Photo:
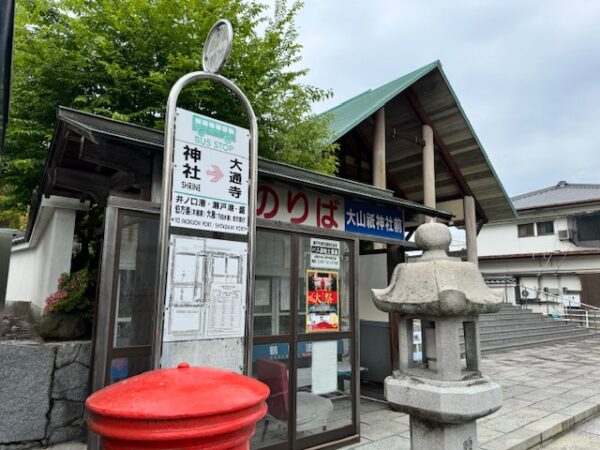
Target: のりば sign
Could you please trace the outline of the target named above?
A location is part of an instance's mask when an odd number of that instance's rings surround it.
[[[173,181],[170,225],[175,227],[240,234],[248,234],[249,130],[179,108],[177,108],[175,135]]]
[[[328,193],[322,193],[283,183],[261,183],[258,188],[257,213],[258,218],[283,222],[329,230],[344,231],[365,235],[377,236],[394,239],[404,239],[404,229],[403,210],[394,207],[362,202]],[[328,269],[334,266],[323,266]]]

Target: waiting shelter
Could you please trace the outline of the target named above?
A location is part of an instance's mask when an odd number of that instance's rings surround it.
[[[325,113],[332,115],[333,142],[339,143],[339,175],[333,177],[265,159],[259,161],[255,290],[247,309],[245,338],[214,341],[189,363],[213,365],[251,374],[271,387],[267,417],[259,424],[251,448],[297,449],[348,444],[360,437],[359,397],[377,389],[398,363],[396,321],[373,306],[370,289],[387,287],[391,271],[415,245],[409,240],[417,226],[430,219],[466,228],[469,260],[477,260],[475,235],[485,221],[512,218],[515,212],[482,147],[437,61],[376,89],[362,93]],[[92,391],[152,368],[153,337],[162,331],[155,328],[158,229],[161,192],[163,133],[61,106],[44,173],[33,199],[25,242],[13,247],[14,267],[41,242],[59,235],[73,238],[74,223],[90,202],[104,207],[103,242],[93,342]],[[218,271],[225,282],[236,283],[235,261],[221,260],[217,253],[209,258],[188,255],[196,266],[194,282],[178,284],[177,289],[205,290],[201,275],[207,270]],[[27,274],[10,274],[7,301],[29,301],[38,312],[49,292],[38,289],[28,298],[20,298],[13,280],[22,280]],[[226,304],[220,311],[204,311],[208,327],[227,316]],[[38,262],[30,262],[30,277],[35,277]],[[230,355],[244,352],[243,365]],[[63,247],[62,266],[68,265]],[[60,227],[55,226],[57,214],[61,215]],[[183,301],[178,307],[189,308]]]

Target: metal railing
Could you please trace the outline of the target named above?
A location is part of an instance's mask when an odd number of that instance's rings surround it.
[[[588,328],[598,329],[598,323],[600,320],[600,308],[580,302],[577,306],[569,306],[565,305],[564,309],[563,318],[568,321],[578,324],[581,326]]]
[[[546,301],[539,301],[540,305],[545,304],[547,309],[547,315],[551,317],[573,323],[586,328],[592,328],[597,331],[600,319],[600,308],[581,302],[572,302],[562,295],[525,286],[518,284],[520,290],[534,291],[538,298],[545,297]],[[559,310],[558,305],[563,305],[563,311]],[[528,306],[527,297],[525,300],[524,307]],[[553,300],[548,300],[548,298],[553,298]]]

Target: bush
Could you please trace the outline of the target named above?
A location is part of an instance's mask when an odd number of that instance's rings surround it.
[[[72,274],[64,273],[58,278],[58,287],[57,291],[46,299],[44,312],[48,314],[56,312],[77,313],[86,318],[92,318],[94,311],[94,305],[93,301],[88,294],[91,276],[87,269],[83,269]]]

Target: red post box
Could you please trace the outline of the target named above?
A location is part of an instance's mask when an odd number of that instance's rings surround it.
[[[239,450],[248,448],[258,420],[265,415],[267,408],[265,401],[269,394],[268,387],[255,379],[223,370],[199,367],[191,367],[186,363],[181,363],[178,368],[156,370],[139,375],[107,387],[93,394],[86,400],[86,407],[89,412],[88,425],[91,430],[101,436],[101,445],[104,450],[167,449]]]

